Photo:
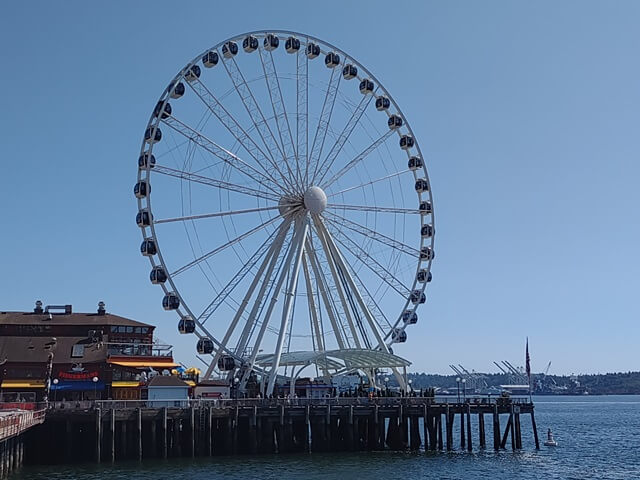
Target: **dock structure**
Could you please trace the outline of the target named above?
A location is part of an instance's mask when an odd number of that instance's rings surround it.
[[[25,448],[25,436],[27,431],[33,427],[44,422],[45,416],[45,410],[25,410],[18,408],[0,409],[0,478],[6,478],[23,464]]]
[[[181,402],[176,406],[148,407],[144,401],[110,401],[96,402],[89,408],[49,409],[46,422],[29,431],[25,460],[29,463],[62,463],[92,459],[97,462],[110,462],[127,459],[271,453],[399,450],[456,450],[455,430],[460,432],[459,449],[471,451],[486,448],[485,417],[493,420],[493,449],[522,449],[520,414],[530,415],[534,436],[538,448],[533,404],[526,399],[479,399],[456,403],[421,397],[375,397],[377,398],[287,399],[251,399]],[[472,428],[479,438],[473,439],[471,424],[475,422],[478,428]]]

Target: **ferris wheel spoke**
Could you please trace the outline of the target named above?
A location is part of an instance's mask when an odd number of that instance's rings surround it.
[[[221,189],[232,191],[253,197],[256,197],[277,202],[281,198],[271,193],[258,190],[252,188],[223,181],[181,170],[174,169],[163,165],[156,164],[152,172],[162,174],[188,181],[210,186]]]
[[[328,188],[340,178],[363,160],[370,154],[383,144],[394,134],[394,130],[389,129],[386,133],[381,136],[354,158],[322,185],[322,188],[326,190]],[[330,168],[329,166],[324,173],[329,172]],[[318,183],[322,183],[323,176]]]
[[[342,332],[343,327],[341,322],[339,322],[330,299],[331,294],[322,269],[320,262],[309,238],[307,238],[305,242],[305,251],[307,252],[314,275],[316,281],[319,287],[320,295],[322,299],[331,324],[334,335],[339,348],[342,349],[346,348],[346,344]]]
[[[213,256],[229,247],[238,243],[253,234],[263,229],[277,221],[281,217],[278,215],[265,222],[220,246],[201,256],[190,262],[172,273],[171,276],[173,277],[178,275],[207,259]]]
[[[335,240],[339,243],[364,265],[398,293],[402,297],[407,299],[410,294],[409,289],[386,268],[363,248],[338,229],[335,230]],[[333,224],[332,220],[326,219],[329,223]]]
[[[280,84],[275,64],[273,60],[273,53],[261,47],[259,49],[262,66],[265,76],[277,129],[284,156],[284,162],[288,172],[298,185],[302,184],[300,176],[300,168],[296,148],[294,144],[292,132],[287,114]],[[296,168],[296,172],[294,173],[290,165],[295,160]]]
[[[365,183],[342,190],[337,192],[326,196],[331,197],[338,195],[360,188],[377,183],[378,182],[386,180],[401,175],[405,173],[409,173],[413,172],[409,169],[398,171],[393,173],[370,181]]]
[[[207,107],[218,119],[235,139],[254,160],[256,164],[261,168],[274,185],[280,184],[269,172],[264,166],[268,161],[267,155],[249,135],[240,124],[226,108],[222,104],[218,98],[198,79],[196,81],[188,83],[190,87]]]
[[[318,163],[312,182],[314,184],[320,184],[324,178],[326,174],[331,168],[337,157],[346,143],[372,99],[375,98],[375,93],[371,95],[363,95],[363,96],[334,144],[322,163]],[[316,182],[316,176],[321,174],[321,175]]]
[[[349,269],[346,264],[331,235],[322,221],[318,216],[315,223],[318,229],[320,229],[329,247],[332,251],[338,264],[342,269],[351,290],[367,320],[370,328],[378,343],[377,348],[388,352],[388,348],[384,342],[383,335],[375,319],[371,313],[356,284],[352,277]]]
[[[336,204],[328,204],[326,208],[333,210],[341,210],[362,211],[367,212],[386,213],[408,215],[414,214],[418,215],[422,213],[419,209],[413,209],[390,207],[382,207],[374,206],[358,205]]]
[[[321,230],[319,230],[317,219],[314,218],[314,223],[316,228],[316,232],[324,252],[333,280],[345,317],[346,317],[350,332],[356,348],[362,348],[362,344],[355,325],[354,317],[357,317],[357,312],[352,304],[348,302],[345,290],[344,278],[340,276],[340,267],[336,264],[334,255],[333,255]]]
[[[236,62],[234,58],[227,59],[222,56],[223,60],[223,64],[233,84],[263,143],[269,152],[270,162],[272,166],[278,173],[283,182],[293,191],[295,191],[294,186],[285,174],[279,169],[276,159],[285,157],[280,148],[254,96]]]
[[[285,220],[280,227],[276,238],[269,250],[246,292],[244,297],[228,327],[224,336],[221,342],[224,346],[228,345],[230,339],[244,313],[264,272],[265,274],[265,282],[263,282],[263,286],[271,275],[274,266],[276,262],[285,237],[292,220]],[[250,330],[250,326],[255,320],[255,307],[247,318],[246,327],[242,334]],[[212,364],[214,369],[222,352],[217,352],[213,359]],[[242,355],[242,351],[237,348],[235,350],[236,355]],[[258,298],[264,295],[264,288],[261,288]]]
[[[307,160],[308,142],[308,59],[305,52],[305,48],[300,48],[297,53],[296,58],[296,102],[297,112],[296,131],[297,159],[304,162],[305,173],[304,174],[305,180],[304,184],[308,186],[308,164]],[[306,43],[308,45],[308,38]]]
[[[218,212],[208,214],[204,214],[187,216],[178,217],[156,220],[153,221],[154,224],[159,224],[191,220],[196,220],[208,218],[220,217],[236,215],[241,214],[251,213],[274,210],[281,208],[278,206],[273,206],[269,207],[266,207],[232,211]]]
[[[314,136],[311,150],[308,161],[308,168],[312,173],[311,178],[314,178],[316,173],[318,164],[320,160],[331,118],[341,78],[341,66],[332,67],[330,79],[326,91],[321,113]]]
[[[170,116],[162,121],[174,130],[205,150],[215,156],[240,173],[248,177],[251,181],[261,185],[277,195],[281,193],[277,190],[277,184],[272,179],[245,162],[237,156],[228,150],[220,146],[199,132],[172,116]],[[249,173],[250,170],[254,174]]]
[[[330,216],[329,220],[332,220],[334,224],[342,226],[350,230],[377,241],[383,244],[393,248],[401,252],[412,256],[419,257],[420,253],[417,249],[371,229],[356,222],[351,221],[344,217],[330,212],[326,212]]]
[[[198,317],[198,320],[204,325],[217,309],[221,305],[223,304],[236,287],[251,271],[257,263],[260,258],[269,250],[276,235],[275,229],[267,238],[264,242],[241,268],[232,278]]]

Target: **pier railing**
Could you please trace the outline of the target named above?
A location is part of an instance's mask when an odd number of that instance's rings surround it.
[[[27,410],[15,409],[11,410],[3,409],[0,412],[0,441],[20,434],[33,426],[44,422],[46,411],[45,409],[35,410]]]
[[[321,406],[325,405],[338,406],[381,406],[466,405],[527,405],[531,403],[528,397],[470,397],[458,400],[454,397],[331,397],[329,398],[260,398],[216,399],[175,399],[141,400],[104,400],[77,402],[51,402],[50,408],[78,408],[125,409],[169,407],[180,408],[203,407],[224,408],[247,407],[278,407],[282,405],[286,407],[305,406]]]

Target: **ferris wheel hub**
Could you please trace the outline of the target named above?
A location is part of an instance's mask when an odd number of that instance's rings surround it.
[[[310,186],[304,194],[304,205],[307,210],[312,214],[321,214],[325,209],[327,205],[327,197],[324,191],[320,187],[316,186]]]

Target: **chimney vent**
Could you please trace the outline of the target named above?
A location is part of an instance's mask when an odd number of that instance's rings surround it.
[[[38,314],[42,314],[43,313],[42,302],[43,301],[37,300],[35,303],[34,313]]]
[[[97,311],[98,315],[104,315],[106,314],[105,303],[102,301],[101,300],[98,304],[98,309]]]

